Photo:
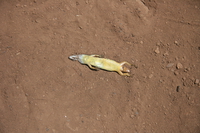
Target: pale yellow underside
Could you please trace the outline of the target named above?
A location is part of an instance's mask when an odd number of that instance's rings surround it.
[[[86,55],[85,54],[82,58],[83,63],[89,65],[102,69],[110,71],[119,71],[121,69],[121,65],[115,61],[108,59],[95,57]]]

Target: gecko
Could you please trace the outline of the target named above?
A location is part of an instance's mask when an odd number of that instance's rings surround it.
[[[101,69],[109,71],[115,71],[119,73],[120,75],[125,76],[130,76],[130,70],[126,67],[123,65],[126,64],[130,66],[131,66],[131,64],[125,61],[120,63],[116,62],[116,61],[104,58],[100,58],[102,57],[99,55],[92,55],[80,54],[78,55],[73,55],[69,56],[69,60],[70,59],[74,61],[78,61],[82,64],[85,64],[89,66],[89,68],[96,70]]]

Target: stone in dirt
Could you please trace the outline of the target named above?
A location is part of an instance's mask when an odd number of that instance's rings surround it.
[[[194,83],[197,84],[199,84],[199,79],[195,79]]]
[[[179,44],[178,41],[174,41],[174,42],[177,46]]]
[[[157,54],[161,53],[160,52],[159,48],[158,46],[154,52]]]
[[[178,71],[175,71],[174,74],[177,75],[179,74]]]
[[[180,63],[177,63],[176,68],[178,69],[182,69],[183,67],[184,66]]]
[[[169,68],[173,66],[175,64],[173,63],[168,63],[166,67]]]

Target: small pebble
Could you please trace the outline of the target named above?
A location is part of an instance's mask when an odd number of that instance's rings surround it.
[[[134,115],[130,115],[131,118],[134,118]]]
[[[157,54],[161,53],[160,52],[159,48],[158,46],[154,52]]]
[[[190,68],[185,68],[184,72],[185,70],[185,72],[190,71]]]
[[[165,81],[160,79],[159,82],[162,83]]]
[[[37,19],[34,21],[37,23],[41,22]]]
[[[169,52],[168,51],[164,53],[163,56],[169,56]]]
[[[151,79],[153,76],[153,74],[150,74],[148,77]]]
[[[179,92],[180,90],[180,86],[177,86],[176,91]]]
[[[194,81],[195,84],[199,84],[200,80],[199,82],[199,79],[195,79],[195,83]]]
[[[17,55],[21,54],[20,53],[20,51],[15,54]]]
[[[179,74],[178,71],[175,71],[174,74],[177,75]]]
[[[175,64],[173,63],[169,63],[169,65],[168,63],[166,67],[169,68],[173,66]]]
[[[170,71],[174,72],[175,70],[172,68],[168,70],[170,70]]]
[[[20,5],[21,4],[16,4],[16,7],[19,7]]]
[[[178,69],[182,69],[183,67],[184,66],[180,63],[177,63],[176,68]]]
[[[138,68],[138,64],[136,64],[132,65],[136,68]]]
[[[175,44],[178,45],[178,41],[174,41]]]
[[[160,46],[162,44],[159,42],[155,45]]]

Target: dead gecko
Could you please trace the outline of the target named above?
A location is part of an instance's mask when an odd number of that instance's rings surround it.
[[[89,55],[81,54],[79,55],[73,55],[69,56],[69,59],[76,61],[77,60],[82,64],[86,64],[92,69],[93,69],[97,70],[98,68],[109,71],[115,71],[119,73],[120,75],[127,76],[131,76],[129,75],[130,71],[127,67],[126,67],[122,65],[127,64],[131,66],[131,64],[127,62],[124,61],[124,62],[119,63],[113,60],[108,59],[104,58],[102,58],[98,55]]]

